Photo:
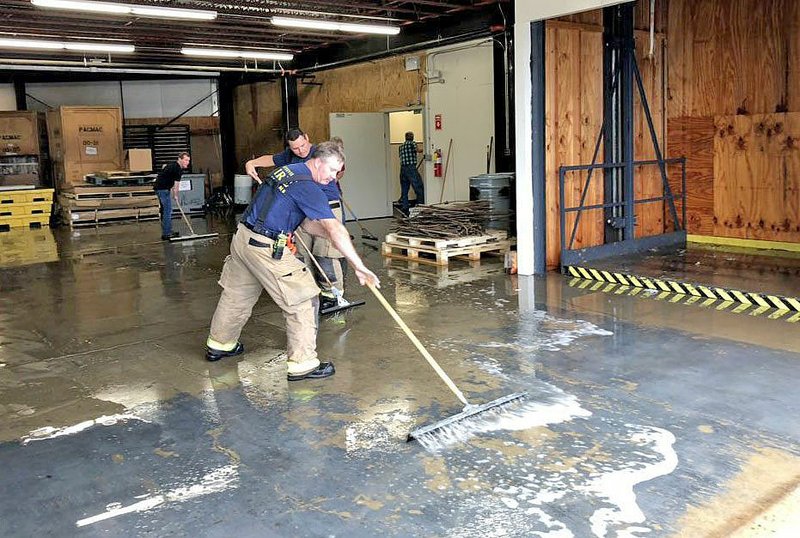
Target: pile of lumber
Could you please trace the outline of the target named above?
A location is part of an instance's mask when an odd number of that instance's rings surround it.
[[[464,202],[450,202],[441,204],[417,206],[414,210],[412,216],[395,221],[391,231],[399,235],[433,238],[450,238],[485,235],[484,225],[490,208],[488,201],[482,200]]]

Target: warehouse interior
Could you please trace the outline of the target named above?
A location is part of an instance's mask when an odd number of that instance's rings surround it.
[[[795,536],[800,523],[800,407],[795,380],[800,373],[800,7],[794,0],[569,0],[556,3],[502,0],[209,1],[201,0],[6,0],[0,7],[0,457],[1,536],[179,536],[728,537]],[[245,353],[211,362],[204,358],[224,265],[245,210],[261,190],[245,168],[249,160],[284,151],[292,128],[300,128],[314,145],[339,136],[347,159],[340,185],[346,226],[356,253],[381,281],[377,292],[359,284],[352,267],[344,280],[346,300],[363,305],[318,318],[317,349],[321,360],[336,361],[335,376],[287,381],[287,320],[276,302],[262,293],[240,337]],[[407,439],[410,432],[460,412],[465,403],[425,358],[429,354],[472,405],[523,392],[526,396],[436,438]],[[167,219],[183,240],[200,233],[215,237],[181,241],[163,240],[163,210],[152,185],[183,151],[192,157],[178,184],[178,202]],[[425,199],[412,187],[408,211],[402,205],[400,147],[412,132]]]

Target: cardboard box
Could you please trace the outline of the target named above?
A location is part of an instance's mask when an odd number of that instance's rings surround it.
[[[74,185],[85,184],[84,176],[102,170],[122,170],[124,162],[124,155],[122,145],[122,117],[120,107],[63,106],[47,112],[47,125],[49,137],[50,150],[56,185],[61,189]]]
[[[152,171],[152,154],[150,149],[128,149],[126,157],[126,170],[133,172],[148,172]]]
[[[45,122],[44,121],[44,114],[33,111],[2,111],[0,115],[0,156],[23,155],[38,155],[47,151]]]

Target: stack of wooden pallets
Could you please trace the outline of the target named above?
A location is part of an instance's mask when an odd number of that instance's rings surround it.
[[[479,261],[484,253],[491,253],[502,255],[510,249],[511,244],[505,231],[495,230],[487,230],[486,234],[446,239],[417,237],[392,233],[388,234],[382,246],[382,254],[386,257],[410,260],[417,262],[443,266],[448,264],[450,259],[455,258],[471,261]]]
[[[150,185],[119,186],[88,186],[73,186],[60,192],[58,198],[61,216],[64,222],[72,227],[91,226],[116,222],[140,221],[158,219],[159,215],[159,205],[157,197]]]
[[[53,189],[17,189],[0,191],[0,231],[7,231],[13,228],[37,228],[45,226],[49,226],[53,200]]]

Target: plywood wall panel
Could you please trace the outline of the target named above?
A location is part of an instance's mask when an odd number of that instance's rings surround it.
[[[670,117],[758,114],[780,112],[797,103],[800,86],[793,84],[797,61],[797,30],[800,13],[796,0],[669,0],[668,41],[670,45]]]
[[[714,193],[715,235],[743,238],[791,242],[800,242],[800,180],[797,175],[800,165],[800,148],[795,141],[800,139],[800,113],[748,116],[718,116],[715,121],[714,156],[714,175],[716,183]]]
[[[555,35],[556,54],[555,69],[557,104],[555,111],[556,124],[556,157],[558,165],[581,164],[580,151],[580,99],[582,83],[582,66],[580,62],[580,30],[568,29],[558,29]],[[579,174],[568,174],[565,184],[565,203],[567,207],[577,206],[579,200],[580,178]],[[573,226],[576,213],[571,213],[566,220],[566,227],[568,234]],[[549,178],[556,183],[556,192],[558,187],[558,171],[556,168]],[[593,216],[584,212],[582,216],[584,226]],[[578,235],[574,247],[579,248],[583,243],[583,237]]]
[[[689,233],[701,235],[712,235],[714,228],[714,145],[715,127],[714,118],[683,117],[670,119],[668,134],[668,155],[676,157],[685,156],[687,160],[686,166],[687,222],[686,226]],[[673,191],[679,194],[681,187],[681,179],[678,166],[671,167],[670,184]]]
[[[786,98],[788,111],[800,111],[800,2],[792,2],[790,6],[789,10],[785,19],[785,25],[788,38],[786,63],[787,61],[787,94]]]
[[[656,41],[654,56],[648,57],[649,43],[638,40],[636,46],[636,54],[643,85],[659,147],[664,148],[663,132],[664,124],[662,80],[662,54],[661,39]],[[634,112],[635,116],[634,133],[635,138],[634,153],[636,160],[654,160],[656,156],[655,146],[647,121],[639,91],[634,92]],[[636,237],[643,237],[661,234],[664,230],[664,202],[653,202],[645,204],[638,204],[635,210],[636,218]],[[635,196],[637,200],[661,197],[664,193],[663,183],[659,168],[653,165],[642,165],[635,168]]]
[[[592,162],[598,137],[602,128],[603,114],[602,94],[603,46],[602,34],[583,31],[580,35],[581,77],[586,83],[581,83],[580,108],[579,157],[581,163],[588,164]],[[576,237],[580,239],[580,247],[598,246],[604,243],[603,209],[588,212],[583,216]],[[574,202],[580,202],[581,192],[588,179],[589,183],[583,205],[603,204],[603,170],[595,170],[589,180],[587,171],[578,175],[572,180],[578,182]],[[598,163],[603,161],[603,146],[601,143],[597,156]]]
[[[375,112],[391,109],[404,108],[411,104],[424,102],[421,86],[421,74],[424,64],[419,71],[405,71],[403,56],[381,60],[316,73],[316,81],[322,86],[302,85],[298,86],[299,116],[300,125],[315,140],[326,140],[329,136],[329,114],[336,112]]]
[[[547,225],[546,242],[546,264],[548,268],[554,268],[558,266],[560,258],[560,195],[557,171],[559,164],[557,151],[559,138],[557,114],[559,99],[559,95],[556,90],[556,71],[558,47],[557,38],[558,30],[549,24],[546,29],[545,42],[546,51],[545,66],[546,71],[545,78],[546,93],[545,98],[545,134],[546,200],[547,208],[546,221]]]
[[[590,164],[602,120],[602,34],[600,30],[557,23],[548,25],[546,37],[546,141],[547,249],[547,265],[551,268],[558,266],[561,246],[559,177],[558,170],[562,165]],[[581,215],[572,248],[581,248],[601,244],[603,236],[603,211],[586,211]],[[567,207],[579,206],[588,173],[573,172],[566,175],[564,196]],[[603,203],[602,173],[595,173],[587,191],[584,205]],[[570,213],[566,219],[566,233],[568,242],[575,222],[576,214]]]
[[[668,22],[669,65],[668,113],[670,156],[686,155],[687,159],[688,205],[688,230],[692,233],[767,240],[798,242],[796,185],[799,171],[796,151],[789,148],[796,136],[795,114],[800,112],[800,3],[795,0],[670,0]]]
[[[278,82],[265,82],[239,86],[235,88],[234,97],[235,125],[236,126],[235,141],[236,156],[238,164],[237,173],[244,173],[244,163],[251,158],[265,154],[271,154],[282,150],[284,146],[283,135],[281,97],[281,88]]]

